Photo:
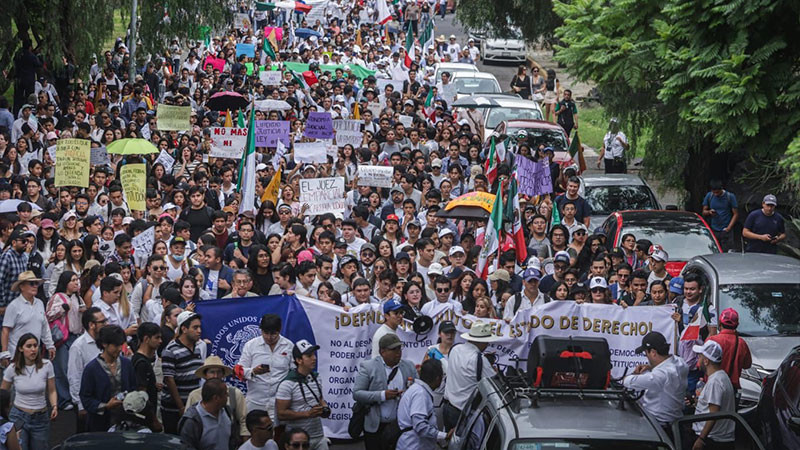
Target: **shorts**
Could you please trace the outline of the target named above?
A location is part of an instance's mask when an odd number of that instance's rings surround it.
[[[553,91],[546,91],[545,93],[543,102],[546,104],[556,104],[557,102],[557,96],[555,92]]]

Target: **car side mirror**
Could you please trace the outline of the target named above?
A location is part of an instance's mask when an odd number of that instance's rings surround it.
[[[677,205],[666,205],[665,209],[668,210],[673,211],[677,211],[678,209]]]
[[[791,416],[788,421],[788,425],[791,430],[796,434],[800,434],[800,416]]]

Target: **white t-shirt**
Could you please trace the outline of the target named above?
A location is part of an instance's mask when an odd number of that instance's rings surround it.
[[[264,446],[258,447],[254,446],[249,439],[241,446],[240,446],[238,450],[280,450],[276,442],[272,440],[267,441]]]
[[[612,159],[623,156],[624,148],[617,138],[618,137],[625,143],[627,144],[627,138],[623,132],[621,131],[613,135],[610,131],[606,133],[603,141],[605,148],[604,159]]]
[[[733,387],[729,377],[724,370],[718,370],[709,377],[697,400],[695,414],[704,414],[709,413],[709,404],[714,404],[720,406],[720,412],[735,412],[735,395]],[[730,419],[717,421],[708,436],[711,439],[718,442],[730,442],[735,440],[735,422]],[[706,422],[695,422],[692,427],[696,434],[700,434]]]
[[[54,369],[52,363],[48,360],[43,360],[43,365],[41,369],[36,369],[35,365],[25,367],[21,375],[17,375],[15,371],[15,363],[11,363],[6,369],[3,375],[3,380],[12,383],[16,392],[14,402],[15,406],[29,410],[40,410],[47,407],[46,392],[47,380],[55,378]]]

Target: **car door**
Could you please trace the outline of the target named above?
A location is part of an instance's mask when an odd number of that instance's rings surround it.
[[[468,448],[470,433],[476,422],[480,416],[480,412],[484,405],[484,398],[479,388],[475,390],[466,403],[465,407],[462,411],[456,426],[454,434],[448,446],[449,450],[460,450]]]

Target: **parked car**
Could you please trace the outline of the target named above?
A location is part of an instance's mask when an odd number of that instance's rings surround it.
[[[481,58],[485,63],[494,62],[513,62],[524,63],[527,58],[527,46],[521,34],[518,30],[512,30],[510,35],[505,37],[497,36],[488,36],[481,40],[480,47]]]
[[[707,287],[704,293],[718,312],[730,307],[735,309],[739,315],[738,331],[750,347],[753,363],[752,368],[744,371],[741,376],[742,396],[739,411],[748,415],[757,404],[764,379],[776,369],[784,358],[800,340],[800,260],[784,256],[755,253],[725,253],[697,256],[689,261],[681,273],[698,273]]]
[[[484,133],[483,140],[485,141],[496,127],[504,121],[527,120],[542,120],[543,116],[540,105],[536,102],[515,97],[505,96],[492,97],[500,104],[500,107],[490,108],[484,109],[483,113],[484,117]]]
[[[525,119],[503,121],[494,128],[494,132],[499,135],[505,134],[511,136],[515,135],[518,131],[523,130],[527,132],[529,144],[536,148],[541,144],[554,149],[554,161],[559,163],[563,168],[574,164],[574,160],[570,155],[568,151],[570,141],[564,130],[561,126],[548,121]],[[488,137],[486,145],[488,146]]]
[[[455,72],[479,72],[478,68],[474,64],[445,62],[443,63],[438,63],[434,65],[434,69],[435,83],[441,82],[442,74],[444,72],[449,72],[451,75]]]
[[[501,93],[501,89],[497,80],[493,74],[486,72],[473,72],[469,71],[463,72],[460,71],[451,73],[451,82],[455,87],[455,91],[458,97],[465,95],[470,95],[480,93]]]
[[[697,213],[685,211],[657,210],[651,211],[631,210],[633,211],[620,211],[610,214],[602,226],[607,236],[606,246],[609,250],[621,245],[622,236],[630,232],[638,239],[648,239],[654,244],[660,244],[669,254],[669,261],[666,266],[668,273],[673,276],[677,276],[689,260],[695,256],[721,252],[721,248],[707,223]]]
[[[579,195],[585,198],[591,207],[592,211],[590,218],[590,230],[593,230],[601,225],[608,215],[616,211],[631,210],[658,210],[662,208],[651,188],[640,176],[629,174],[590,174],[581,176],[581,184]]]
[[[774,372],[765,378],[758,406],[758,414],[761,425],[761,434],[762,440],[767,448],[778,450],[789,450],[800,449],[800,346],[796,346],[786,357]]]

